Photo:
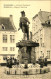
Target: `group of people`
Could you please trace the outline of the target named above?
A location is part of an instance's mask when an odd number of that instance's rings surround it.
[[[47,66],[47,58],[39,58],[38,62],[40,65],[40,67]]]
[[[7,62],[6,65],[7,67],[12,68],[12,65],[16,65],[17,64],[18,66],[19,62],[16,58],[11,58],[11,57],[5,61]]]

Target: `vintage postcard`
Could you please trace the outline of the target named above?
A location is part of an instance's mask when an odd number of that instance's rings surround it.
[[[0,79],[50,79],[51,77],[51,0],[0,0]]]

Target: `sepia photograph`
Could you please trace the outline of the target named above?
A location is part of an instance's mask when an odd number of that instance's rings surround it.
[[[0,79],[51,79],[51,0],[0,0]]]

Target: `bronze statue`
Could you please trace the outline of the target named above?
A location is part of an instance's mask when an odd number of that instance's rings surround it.
[[[29,40],[29,25],[30,23],[27,17],[25,17],[25,12],[23,11],[21,11],[20,23],[19,24],[20,28],[18,30],[21,28],[23,33],[25,34],[26,32],[27,36],[27,40]],[[25,35],[24,34],[24,36],[25,36]]]

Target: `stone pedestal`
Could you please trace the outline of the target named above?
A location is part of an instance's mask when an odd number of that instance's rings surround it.
[[[36,62],[36,58],[35,47],[32,47],[31,54],[31,61],[34,65]]]
[[[36,58],[35,47],[39,46],[39,44],[32,41],[27,40],[23,40],[19,42],[16,44],[16,47],[19,47],[19,52],[21,52],[20,57],[21,55],[21,62],[19,63],[24,63],[26,61],[29,63],[36,63]],[[25,59],[26,59],[26,60],[25,61]]]

